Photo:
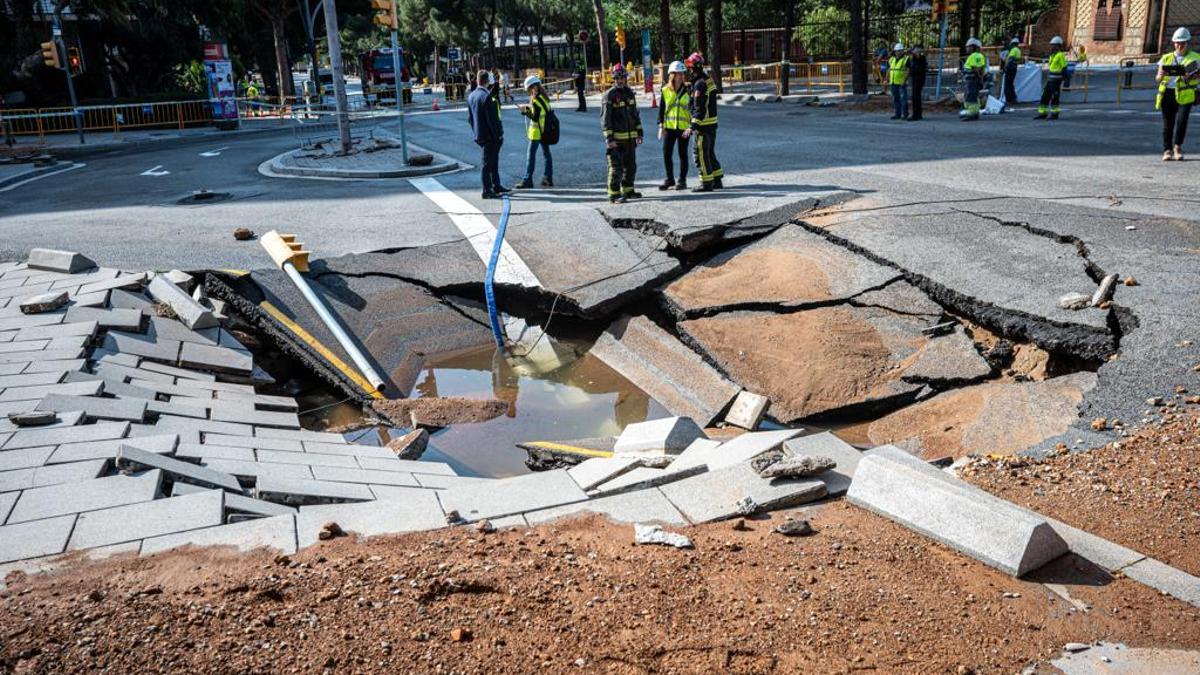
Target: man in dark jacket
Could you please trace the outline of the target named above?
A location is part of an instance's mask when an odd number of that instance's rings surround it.
[[[586,81],[587,79],[585,66],[580,63],[573,77],[574,83],[578,98],[577,112],[586,112],[587,108],[586,103]]]
[[[636,172],[636,149],[643,141],[643,130],[634,93],[627,85],[627,72],[622,64],[613,64],[611,72],[614,85],[604,93],[602,100],[601,125],[607,148],[608,170],[608,196],[611,203],[624,203],[629,199],[636,199],[642,196],[634,187]]]
[[[715,154],[715,145],[718,121],[716,87],[704,69],[704,58],[696,51],[684,61],[691,75],[690,109],[691,123],[687,134],[695,137],[693,152],[702,183],[691,192],[708,192],[723,188],[723,170]]]
[[[482,198],[493,199],[510,190],[501,185],[498,167],[499,155],[503,140],[503,129],[499,116],[498,105],[491,92],[491,86],[494,82],[494,75],[485,70],[479,70],[476,81],[478,85],[467,98],[468,108],[468,120],[473,130],[475,143],[481,147],[481,166]]]
[[[923,45],[917,43],[912,50],[910,61],[910,72],[912,91],[911,114],[909,121],[917,121],[922,119],[922,103],[923,91],[926,81],[928,69],[928,60]]]

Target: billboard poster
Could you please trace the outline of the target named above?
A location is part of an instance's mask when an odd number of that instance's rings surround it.
[[[208,81],[208,98],[211,106],[214,121],[238,121],[238,113],[236,97],[237,88],[232,63],[228,58],[228,54],[224,43],[206,43],[204,51],[204,66]]]
[[[650,31],[647,29],[642,31],[642,63],[644,86],[644,91],[647,93],[652,92],[654,79],[651,52]]]

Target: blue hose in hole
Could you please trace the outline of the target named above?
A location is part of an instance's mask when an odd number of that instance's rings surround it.
[[[506,195],[502,195],[503,207],[497,231],[486,272],[484,288],[489,318],[494,338],[498,347],[504,348],[504,336],[499,321],[494,292],[494,280],[495,272],[504,239],[510,211],[510,198]]]

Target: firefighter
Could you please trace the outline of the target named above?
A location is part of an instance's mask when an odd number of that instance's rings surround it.
[[[665,190],[673,188],[677,190],[686,190],[688,140],[687,133],[690,127],[690,96],[686,81],[687,67],[680,61],[673,61],[668,68],[668,81],[663,85],[661,95],[661,104],[658,110],[658,137],[663,143],[663,158],[666,177],[658,189]],[[676,182],[673,161],[676,151],[679,159],[678,183]]]
[[[1022,52],[1019,46],[1020,42],[1019,38],[1015,37],[1010,41],[1009,48],[1004,54],[1003,58],[1004,80],[1004,97],[1005,109],[1018,103],[1015,85],[1018,70],[1023,57]]]
[[[723,171],[715,153],[715,145],[718,123],[716,86],[705,72],[703,56],[697,52],[689,56],[685,61],[685,66],[689,69],[692,80],[690,98],[690,108],[691,120],[689,129],[685,132],[684,137],[696,136],[693,152],[700,176],[701,184],[692,192],[708,192],[723,188]]]
[[[607,147],[608,169],[608,196],[611,203],[624,203],[629,199],[641,198],[641,194],[633,189],[636,173],[636,150],[643,140],[643,131],[634,93],[627,85],[627,70],[618,62],[611,67],[613,86],[606,91],[602,98],[601,125]]]
[[[576,71],[573,76],[573,82],[578,99],[577,112],[587,112],[586,99],[586,89],[587,77],[585,65],[581,63],[577,67]]]
[[[912,113],[908,121],[920,121],[923,117],[923,91],[926,81],[928,69],[928,62],[923,45],[917,43],[912,50],[911,60],[909,64],[912,90],[911,95]]]
[[[530,103],[520,107],[520,113],[528,118],[527,129],[528,148],[526,170],[523,179],[515,187],[525,189],[533,187],[533,174],[536,168],[536,159],[539,146],[544,157],[545,163],[543,178],[541,182],[541,187],[553,187],[553,165],[550,145],[543,141],[543,135],[550,112],[551,105],[540,78],[534,74],[525,78],[523,85],[529,95]]]
[[[887,75],[894,106],[894,113],[891,119],[896,120],[909,118],[908,101],[908,82],[910,75],[910,57],[907,53],[902,43],[897,42],[893,48],[893,56],[889,58]]]
[[[1047,65],[1048,75],[1039,103],[1038,112],[1034,119],[1048,119],[1055,120],[1059,118],[1060,110],[1059,106],[1062,86],[1067,67],[1067,61],[1063,39],[1059,36],[1055,36],[1050,40],[1051,52]]]
[[[1195,102],[1197,89],[1200,84],[1200,54],[1190,49],[1191,33],[1186,27],[1180,27],[1172,36],[1173,50],[1160,59],[1157,75],[1158,89],[1156,108],[1161,110],[1163,121],[1162,137],[1164,150],[1162,160],[1183,161],[1182,147],[1186,134],[1189,116]]]
[[[961,121],[977,121],[980,116],[980,94],[987,69],[987,63],[981,51],[983,45],[979,39],[972,37],[967,41],[966,46],[968,55],[962,66],[965,87],[964,102],[964,109],[961,116]]]

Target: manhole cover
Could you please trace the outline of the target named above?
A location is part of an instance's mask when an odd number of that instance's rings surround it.
[[[206,189],[201,189],[193,192],[189,195],[178,200],[177,203],[183,205],[202,205],[227,200],[233,197],[232,193],[211,191]]]

